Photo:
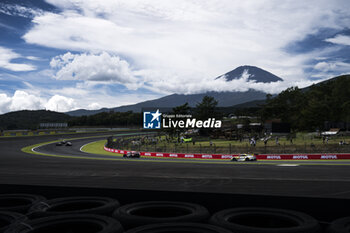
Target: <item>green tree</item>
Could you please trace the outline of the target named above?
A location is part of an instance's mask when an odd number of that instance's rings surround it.
[[[276,118],[280,119],[285,122],[296,122],[300,119],[298,115],[305,102],[305,97],[302,91],[297,87],[292,87],[283,91],[277,96],[274,99],[267,95],[266,103],[261,112],[261,116],[263,121],[270,119]]]
[[[191,109],[188,103],[186,102],[185,104],[178,106],[177,106],[173,108],[171,113],[175,115],[178,114],[184,114],[182,115],[190,114],[190,109]],[[168,128],[164,130],[172,137],[177,136],[179,141],[179,137],[180,133],[186,131],[186,129],[180,129]],[[183,118],[176,118],[177,120],[181,120]]]
[[[215,119],[221,118],[216,110],[216,107],[218,103],[215,99],[214,97],[206,96],[204,96],[201,102],[196,105],[195,116],[196,118],[201,120],[205,120],[209,118],[217,118]],[[212,131],[212,129],[205,129],[203,128],[199,130],[199,133],[202,135],[209,135]]]
[[[190,113],[190,109],[191,109],[188,103],[186,102],[185,104],[175,107],[172,110],[173,114],[188,114]]]
[[[196,115],[197,119],[205,120],[205,119],[218,117],[219,116],[215,109],[216,108],[218,103],[215,99],[214,97],[206,96],[204,96],[201,102],[196,105]]]

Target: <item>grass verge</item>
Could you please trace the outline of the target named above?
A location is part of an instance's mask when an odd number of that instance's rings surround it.
[[[83,146],[81,149],[84,152],[89,153],[102,155],[115,156],[121,156],[121,154],[109,152],[104,150],[104,146],[107,141],[108,140],[99,140],[101,141],[97,141],[89,143]]]
[[[28,146],[21,149],[21,151],[26,153],[33,154],[43,154],[39,152],[34,152],[33,149],[37,147],[52,143],[55,143],[60,141],[62,140],[57,140],[53,141],[45,142],[33,145]]]

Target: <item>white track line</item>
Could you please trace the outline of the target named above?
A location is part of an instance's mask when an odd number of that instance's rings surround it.
[[[299,164],[277,164],[277,166],[290,167],[295,167],[301,165]]]
[[[85,146],[86,146],[90,144],[97,142],[95,141],[91,142],[90,142],[86,144],[85,144],[80,147],[80,151],[84,153],[89,153],[82,150]]]
[[[35,147],[31,149],[32,151],[33,152],[37,152],[35,150],[40,147],[42,146],[38,146],[36,147]]]

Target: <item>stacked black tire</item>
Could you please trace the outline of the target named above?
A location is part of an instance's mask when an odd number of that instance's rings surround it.
[[[350,217],[335,220],[326,227],[322,227],[318,221],[309,215],[299,212],[290,210],[266,208],[233,208],[220,211],[211,215],[205,207],[194,203],[157,201],[143,202],[134,203],[120,206],[120,204],[116,199],[105,197],[71,197],[51,199],[47,200],[43,196],[26,194],[1,194],[0,199],[0,232],[11,233],[94,233],[173,233],[177,232],[192,233],[291,233],[350,233]]]
[[[1,194],[0,197],[0,211],[9,211],[21,213],[27,213],[28,211],[33,205],[45,200],[47,200],[42,196],[38,195],[26,194]]]
[[[41,197],[34,199],[30,204],[25,202],[25,196],[21,196],[20,194],[16,194],[17,202],[10,196],[3,195],[3,202],[0,201],[0,209],[3,208],[17,209],[26,213],[28,219],[22,219],[19,221],[14,221],[6,226],[2,232],[11,233],[45,233],[77,233],[81,232],[88,233],[120,233],[124,232],[122,225],[115,219],[110,217],[115,209],[119,207],[120,205],[118,201],[114,199],[105,197],[72,197],[47,200]],[[19,206],[11,206],[11,203],[17,204]],[[23,203],[19,200],[23,197]],[[2,200],[2,196],[0,194],[0,200]]]
[[[320,232],[321,228],[317,220],[306,214],[295,211],[279,209],[265,208],[253,208],[236,208],[224,210],[216,213],[210,218],[210,223],[227,228],[233,232],[248,233],[315,233]]]
[[[23,221],[27,220],[26,216],[15,212],[4,211],[0,211],[0,232],[5,232],[10,226],[15,225]]]
[[[33,205],[29,210],[28,214],[30,218],[34,218],[54,216],[60,215],[73,214],[95,214],[107,216],[111,216],[114,210],[120,206],[119,202],[115,199],[106,197],[87,197],[70,197],[53,199],[40,202]]]
[[[41,201],[45,200],[45,198],[41,196],[37,195],[25,194],[2,194],[0,197],[0,233],[7,231],[9,227],[17,225],[22,222],[27,220],[27,217],[23,214],[27,213],[30,208],[35,204]]]
[[[228,233],[231,231],[212,225],[206,224],[210,216],[209,211],[204,207],[200,205],[191,203],[179,202],[152,201],[150,202],[142,202],[125,205],[119,208],[114,212],[113,216],[120,221],[125,228],[128,229],[127,233],[131,233],[170,232],[184,232],[213,233]]]

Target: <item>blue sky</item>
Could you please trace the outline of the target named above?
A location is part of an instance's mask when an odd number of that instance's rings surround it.
[[[276,93],[290,86],[303,87],[338,75],[350,73],[350,2],[346,0],[325,1],[315,0],[306,1],[298,0],[291,1],[261,0],[240,1],[236,0],[103,0],[99,1],[91,0],[2,0],[0,6],[0,113],[25,109],[46,109],[64,112],[78,108],[93,109],[104,107],[113,107],[140,102],[174,93],[197,93],[209,91],[244,91],[250,88]],[[272,84],[267,84],[248,82],[246,77],[227,83],[222,79],[213,79],[241,65],[253,65],[267,70],[281,77],[285,81]]]

